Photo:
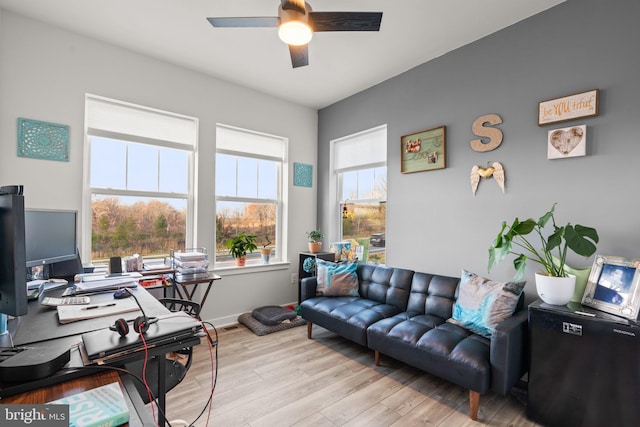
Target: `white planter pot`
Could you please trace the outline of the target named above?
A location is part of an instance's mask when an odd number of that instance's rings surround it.
[[[263,265],[264,264],[269,264],[270,260],[271,250],[270,248],[264,249],[265,248],[261,249],[260,248],[261,253],[261,257]]]
[[[570,302],[573,296],[575,290],[576,276],[570,275],[567,277],[553,277],[538,273],[535,274],[536,285],[536,289],[539,296],[546,303],[554,305],[564,305]]]

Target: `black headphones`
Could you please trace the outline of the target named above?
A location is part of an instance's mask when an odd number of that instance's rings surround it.
[[[136,333],[141,334],[145,333],[148,329],[151,324],[158,322],[159,318],[155,317],[148,318],[145,313],[141,305],[135,296],[128,288],[124,288],[134,299],[139,308],[142,313],[142,316],[137,316],[133,322],[133,328]],[[109,329],[118,333],[122,337],[126,336],[129,332],[129,327],[127,322],[124,318],[120,318],[115,321],[114,325],[110,326]]]

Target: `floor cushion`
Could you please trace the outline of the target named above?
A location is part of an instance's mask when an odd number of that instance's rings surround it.
[[[279,306],[271,305],[257,308],[252,311],[252,316],[257,320],[266,325],[273,326],[281,323],[286,320],[292,320],[296,318],[298,314],[294,311]]]
[[[300,317],[289,321],[285,321],[276,325],[266,325],[260,322],[251,315],[251,313],[243,313],[238,318],[238,322],[244,325],[257,335],[260,336],[288,329],[306,324],[306,321]]]

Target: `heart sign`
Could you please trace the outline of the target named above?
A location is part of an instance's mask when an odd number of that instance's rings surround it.
[[[488,178],[494,174],[495,169],[494,167],[480,168],[480,166],[477,170],[478,174],[483,178]]]
[[[548,158],[550,159],[580,156],[585,156],[586,125],[553,130],[549,131],[548,138]]]

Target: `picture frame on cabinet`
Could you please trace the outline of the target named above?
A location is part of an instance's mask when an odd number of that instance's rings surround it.
[[[636,320],[640,309],[640,259],[628,259],[623,257],[596,255],[582,300],[583,305],[589,306],[611,314],[617,315],[632,320]]]

